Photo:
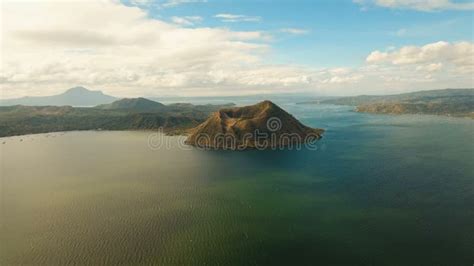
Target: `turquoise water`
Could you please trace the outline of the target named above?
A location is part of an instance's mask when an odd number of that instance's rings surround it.
[[[36,265],[95,264],[236,265],[471,265],[474,261],[474,166],[474,124],[473,120],[428,116],[390,116],[353,113],[351,108],[327,105],[307,106],[283,103],[282,107],[308,125],[325,128],[327,133],[317,144],[318,150],[282,151],[201,151],[194,149],[180,149],[181,137],[164,137],[167,145],[157,150],[149,148],[148,142],[151,132],[76,132],[43,134],[1,139],[1,265],[30,264]]]

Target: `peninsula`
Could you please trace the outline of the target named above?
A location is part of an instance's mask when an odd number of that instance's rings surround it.
[[[415,92],[391,95],[364,95],[352,97],[344,97],[319,101],[313,101],[298,103],[301,104],[331,104],[356,106],[355,111],[362,112],[382,114],[424,114],[474,118],[474,89],[445,89],[439,90],[419,91]]]

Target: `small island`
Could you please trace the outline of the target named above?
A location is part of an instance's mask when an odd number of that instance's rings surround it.
[[[294,117],[272,102],[267,100],[254,105],[242,107],[228,108],[222,109],[212,114],[206,121],[195,128],[190,130],[190,134],[185,143],[201,148],[239,150],[256,148],[256,149],[279,148],[289,147],[293,145],[300,145],[304,143],[313,142],[321,138],[324,130],[307,127],[301,123]]]

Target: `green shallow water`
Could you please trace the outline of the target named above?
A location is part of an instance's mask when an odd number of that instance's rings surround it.
[[[1,139],[1,188],[1,265],[30,264],[36,265],[97,264],[236,265],[472,265],[474,257],[474,167],[472,160],[474,153],[474,124],[473,120],[426,116],[381,116],[353,113],[348,107],[326,106],[303,106],[284,104],[285,108],[308,125],[326,128],[327,132],[316,150],[284,151],[255,151],[235,152],[180,149],[181,137],[164,137],[167,145],[158,150],[149,148],[148,142],[151,132],[75,132],[34,135]]]

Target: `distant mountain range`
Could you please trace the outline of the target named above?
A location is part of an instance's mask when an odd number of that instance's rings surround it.
[[[474,89],[446,89],[440,90],[421,91],[394,95],[364,95],[352,97],[344,97],[320,101],[311,101],[299,103],[300,104],[318,104],[322,103],[331,104],[356,106],[356,111],[361,112],[391,114],[427,114],[452,116],[469,117],[474,118]]]
[[[64,105],[83,107],[90,106],[94,106],[102,104],[108,104],[113,102],[117,100],[118,98],[108,95],[107,95],[100,91],[92,91],[80,86],[78,87],[74,87],[69,89],[63,93],[57,95],[47,96],[29,97],[29,96],[20,98],[0,100],[0,106],[22,105],[29,106],[66,106]]]

